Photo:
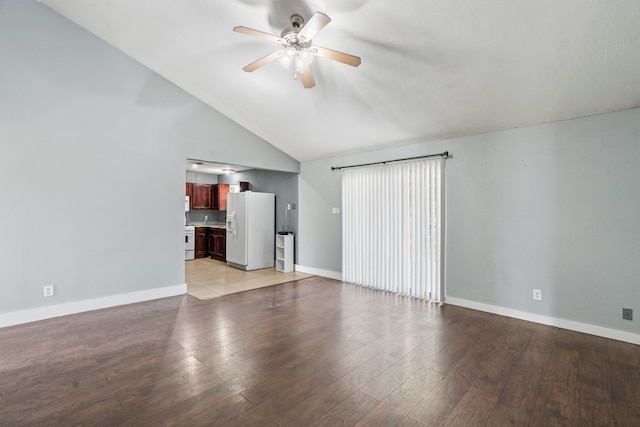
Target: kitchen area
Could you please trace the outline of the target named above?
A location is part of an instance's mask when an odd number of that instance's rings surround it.
[[[213,259],[226,262],[226,217],[228,192],[243,192],[249,190],[249,182],[242,182],[233,185],[222,183],[213,184],[193,182],[186,182],[185,199],[185,260],[190,260],[202,258],[209,256]]]
[[[265,170],[189,159],[186,163],[185,208],[185,245],[186,279],[188,293],[201,299],[206,299],[310,276],[293,271],[296,253],[294,241],[297,230],[297,174],[293,173]],[[235,241],[249,241],[239,228],[245,214],[252,220],[250,243],[244,243],[248,259],[243,260]]]

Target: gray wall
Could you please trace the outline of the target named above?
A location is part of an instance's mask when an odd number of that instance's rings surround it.
[[[218,175],[188,171],[186,171],[186,182],[190,183],[211,184],[216,184],[219,182]]]
[[[0,6],[0,161],[0,313],[182,284],[184,280],[183,243],[185,158],[215,158],[224,161],[298,172],[297,162],[142,66],[36,1],[2,0]],[[54,284],[57,296],[45,300],[42,296],[42,285]]]
[[[223,163],[241,165],[255,168],[299,173],[299,162],[268,144],[226,117],[218,113],[212,114],[210,110],[190,112],[181,130],[185,141],[188,158]]]
[[[639,333],[638,323],[621,320],[621,307],[631,307],[640,313],[640,219],[640,191],[636,188],[640,182],[640,109],[450,140],[420,143],[392,149],[301,164],[300,184],[299,265],[341,272],[340,240],[341,230],[340,217],[331,214],[331,207],[340,206],[341,190],[339,173],[330,172],[329,167],[449,151],[454,155],[446,164],[447,208],[447,257],[446,274],[447,296],[547,316],[630,332]],[[533,302],[532,288],[543,289],[543,302]]]
[[[342,243],[341,224],[342,219],[341,215],[332,214],[332,207],[341,208],[341,174],[329,171],[331,166],[336,166],[334,158],[316,161],[300,163],[301,171],[299,178],[299,198],[298,237],[297,241],[298,253],[297,263],[303,266],[336,272],[341,272]],[[358,156],[344,157],[345,162],[352,161],[359,164]]]

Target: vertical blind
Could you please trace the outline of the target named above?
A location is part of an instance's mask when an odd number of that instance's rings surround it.
[[[442,204],[444,159],[439,158],[401,163],[394,163],[369,167],[343,170],[342,183],[343,233],[343,281],[418,298],[441,301],[443,276],[443,208]]]

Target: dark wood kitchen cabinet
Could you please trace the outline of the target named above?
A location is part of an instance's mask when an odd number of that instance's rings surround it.
[[[211,258],[222,261],[226,261],[226,230],[224,229],[213,228],[209,230],[209,249]]]
[[[207,246],[208,227],[195,227],[195,258],[205,258],[208,254]]]
[[[200,184],[192,183],[192,191],[193,195],[191,199],[192,200],[191,207],[193,210],[204,209],[212,209],[211,197],[212,193],[212,184]]]
[[[213,184],[213,191],[212,195],[213,199],[212,204],[212,209],[217,210],[225,210],[226,212],[227,206],[227,195],[229,191],[229,184]]]

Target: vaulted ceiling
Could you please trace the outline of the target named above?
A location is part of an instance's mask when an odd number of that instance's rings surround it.
[[[488,132],[627,109],[640,106],[640,2],[636,0],[492,0],[324,0],[188,0],[42,0],[47,5],[301,162],[386,146]],[[315,10],[323,12],[333,19],[313,40],[313,44],[361,56],[362,64],[356,68],[318,57],[311,63],[317,85],[309,90],[293,79],[293,73],[275,61],[251,73],[242,72],[242,67],[280,48],[279,44],[233,32],[231,28],[241,25],[277,35],[290,24],[290,15],[297,13],[307,20]]]

